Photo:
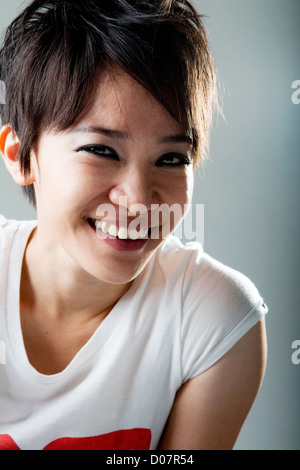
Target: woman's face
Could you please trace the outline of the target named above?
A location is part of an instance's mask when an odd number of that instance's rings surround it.
[[[183,129],[145,89],[123,72],[117,70],[112,77],[104,80],[89,112],[70,129],[62,133],[48,132],[42,134],[38,147],[32,158],[32,172],[35,179],[38,219],[38,233],[46,248],[67,257],[76,267],[105,282],[120,284],[129,282],[139,274],[163,240],[182,219],[191,200],[193,187],[193,159],[190,145]],[[166,209],[176,205],[176,217],[166,224],[162,217],[157,217],[157,209],[162,206]]]

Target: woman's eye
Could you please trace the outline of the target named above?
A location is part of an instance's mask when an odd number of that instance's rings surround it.
[[[89,145],[87,146],[81,147],[81,148],[77,150],[77,152],[84,151],[88,153],[94,154],[94,155],[112,158],[118,159],[117,155],[115,151],[109,147],[101,145]]]
[[[172,153],[173,154],[167,154],[162,157],[157,161],[156,166],[171,166],[175,167],[182,166],[186,165],[187,166],[191,164],[192,162],[185,156],[180,154],[176,154]]]

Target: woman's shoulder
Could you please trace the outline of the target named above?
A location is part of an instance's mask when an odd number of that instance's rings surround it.
[[[9,245],[10,247],[16,235],[22,239],[26,240],[33,229],[37,223],[36,221],[21,221],[12,219],[8,219],[4,216],[0,214],[0,252],[7,251]]]
[[[0,227],[4,226],[7,222],[7,220],[4,216],[0,214]]]
[[[169,273],[170,277],[181,275],[182,279],[182,289],[183,299],[187,298],[191,296],[196,297],[199,302],[208,298],[217,305],[222,301],[222,305],[234,302],[237,304],[247,302],[249,306],[258,305],[262,300],[258,290],[254,283],[249,277],[238,270],[233,268],[214,258],[205,252],[201,244],[197,242],[191,242],[184,244],[174,236],[170,236],[163,245],[159,255],[160,264]]]
[[[207,254],[199,243],[189,243],[185,245],[175,239],[169,239],[167,246],[163,248],[167,257],[173,261],[170,270],[170,279],[174,278],[174,271],[181,275],[181,329],[183,376],[185,381],[199,374],[211,366],[227,352],[268,312],[268,308],[253,281],[243,273],[226,265]],[[165,254],[162,252],[162,260]]]
[[[7,237],[17,229],[18,225],[17,221],[8,219],[2,215],[0,213],[0,240],[2,240]]]
[[[7,234],[15,231],[19,229],[23,229],[30,228],[36,224],[36,221],[30,220],[21,220],[9,219],[4,216],[4,215],[0,214],[0,234],[4,236],[7,232]]]

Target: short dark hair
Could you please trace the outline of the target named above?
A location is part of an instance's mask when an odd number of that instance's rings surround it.
[[[62,131],[70,128],[82,113],[91,106],[100,71],[110,72],[112,66],[117,65],[136,80],[152,94],[176,120],[184,125],[192,137],[196,163],[204,159],[207,153],[215,93],[215,73],[202,18],[188,0],[34,0],[27,7],[8,27],[0,53],[0,79],[6,83],[6,104],[1,106],[2,125],[10,124],[20,139],[19,160],[24,176],[30,175],[30,156],[42,132],[50,128]],[[24,187],[24,192],[35,206],[34,189],[32,185]]]

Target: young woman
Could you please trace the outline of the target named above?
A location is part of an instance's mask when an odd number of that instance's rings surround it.
[[[0,149],[9,172],[37,208],[37,221],[21,222],[0,218],[0,339],[6,348],[6,364],[0,366],[0,449],[232,449],[262,383],[266,355],[264,317],[267,308],[254,285],[243,275],[211,258],[198,243],[182,244],[172,233],[185,214],[192,198],[194,169],[206,156],[215,96],[214,70],[201,18],[187,0],[88,0],[84,1],[34,0],[9,27],[1,51],[1,79],[6,85],[6,104],[2,106]],[[181,217],[152,216],[156,209],[163,206],[181,208]]]

